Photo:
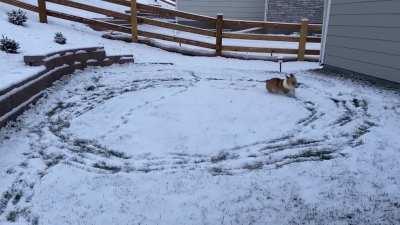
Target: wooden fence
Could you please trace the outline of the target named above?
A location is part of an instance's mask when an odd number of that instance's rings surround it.
[[[59,18],[111,30],[129,34],[132,36],[132,41],[137,42],[140,37],[150,38],[190,45],[215,50],[215,55],[222,56],[224,51],[235,52],[269,53],[290,54],[297,55],[297,60],[304,60],[306,55],[320,55],[320,50],[314,50],[306,49],[307,43],[320,43],[322,38],[314,36],[309,36],[309,33],[321,33],[321,25],[317,24],[310,24],[308,20],[304,19],[299,23],[282,23],[258,21],[228,20],[223,18],[222,14],[215,17],[204,16],[186,12],[147,5],[139,3],[134,0],[129,1],[125,0],[103,0],[107,2],[129,7],[131,13],[127,14],[68,0],[38,0],[37,6],[26,3],[16,0],[0,0],[0,2],[7,3],[31,11],[38,12],[40,22],[46,23],[48,16]],[[96,20],[68,14],[47,9],[46,2],[53,3],[91,12],[100,14],[117,19],[129,21],[130,26],[122,25],[109,22]],[[257,40],[264,41],[294,42],[298,43],[298,48],[284,48],[252,47],[228,45],[223,45],[223,39]],[[137,24],[146,24],[158,27],[200,35],[215,38],[215,43],[210,43],[203,41],[140,30]],[[250,28],[264,28],[268,30],[275,29],[300,33],[296,36],[266,34],[255,34],[232,32],[228,30],[237,29],[248,29]],[[165,19],[178,18],[201,22],[215,29],[207,29],[170,22],[166,20],[157,19],[140,16],[143,13],[149,13]]]

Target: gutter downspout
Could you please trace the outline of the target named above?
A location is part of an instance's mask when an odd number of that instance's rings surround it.
[[[326,61],[326,44],[329,26],[330,17],[331,7],[331,0],[325,0],[324,5],[324,11],[323,26],[321,44],[320,61],[320,65],[324,65]]]

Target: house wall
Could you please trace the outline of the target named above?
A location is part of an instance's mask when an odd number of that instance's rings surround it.
[[[178,10],[190,12],[198,14],[211,16],[215,17],[219,13],[223,13],[225,18],[233,19],[250,20],[259,20],[263,21],[265,17],[265,0],[208,0],[177,0],[177,8]]]
[[[400,83],[400,0],[331,0],[330,13],[325,48],[324,64],[328,66],[352,71]]]
[[[267,13],[267,21],[286,22],[299,22],[303,18],[308,18],[311,23],[322,23],[323,15],[324,4],[324,0],[267,0],[268,4]]]

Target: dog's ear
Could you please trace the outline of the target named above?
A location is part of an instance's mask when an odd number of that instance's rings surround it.
[[[290,77],[295,77],[294,74],[290,74]]]
[[[290,77],[286,75],[285,74],[285,78],[288,79]]]

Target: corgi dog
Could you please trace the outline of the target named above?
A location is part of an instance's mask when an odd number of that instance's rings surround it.
[[[289,94],[293,96],[295,96],[295,89],[298,85],[296,77],[292,74],[288,75],[290,76],[285,76],[285,79],[275,78],[268,80],[266,80],[266,88],[270,93],[285,94]]]

